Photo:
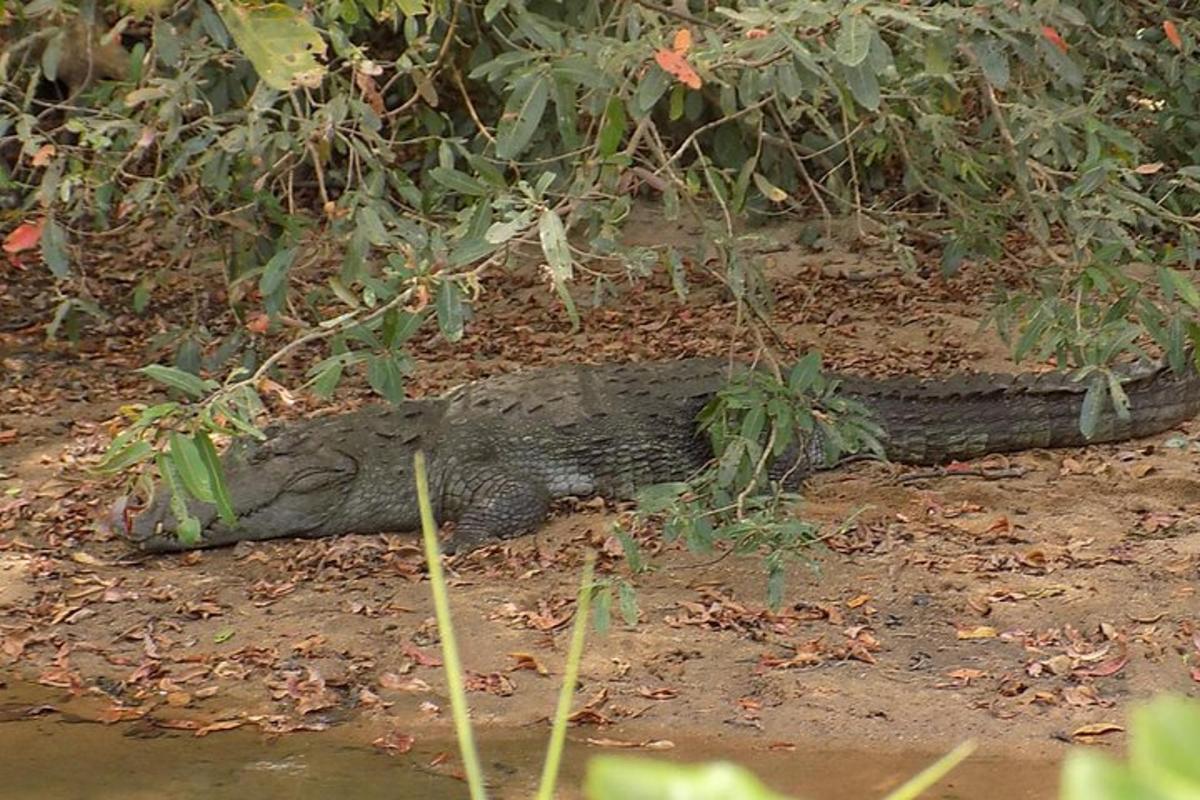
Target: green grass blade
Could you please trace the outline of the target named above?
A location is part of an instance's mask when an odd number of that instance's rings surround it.
[[[423,540],[433,594],[437,624],[442,645],[444,667],[451,704],[453,720],[472,800],[487,800],[482,772],[469,718],[462,669],[450,615],[448,596],[437,538],[437,526],[433,518],[424,453],[419,451],[413,455]]]
[[[977,745],[972,739],[961,744],[934,763],[907,781],[899,788],[885,797],[884,800],[913,800],[930,788],[973,753]]]
[[[589,551],[586,556],[570,643],[564,670],[563,682],[561,687],[549,744],[536,796],[537,800],[552,800],[562,756],[568,719],[577,681],[589,618],[595,558],[595,552]]]

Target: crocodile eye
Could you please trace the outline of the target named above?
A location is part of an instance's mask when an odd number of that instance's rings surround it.
[[[345,474],[343,470],[333,469],[322,469],[305,471],[294,477],[288,482],[287,491],[304,494],[319,490],[334,483]]]

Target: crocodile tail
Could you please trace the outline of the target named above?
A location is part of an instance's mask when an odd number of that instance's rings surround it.
[[[1088,381],[1077,382],[1059,373],[1004,375],[990,374],[954,377],[938,381],[844,379],[843,390],[866,404],[875,414],[885,434],[884,446],[890,460],[920,464],[934,464],[979,457],[992,453],[1039,448],[1069,447],[1137,438],[1161,432],[1200,414],[1200,376],[1189,358],[1189,369],[1181,374],[1160,366],[1128,370],[1121,382],[1130,402],[1130,414],[1124,419],[1116,413],[1110,401],[1106,401],[1091,437],[1085,437],[1079,427]]]

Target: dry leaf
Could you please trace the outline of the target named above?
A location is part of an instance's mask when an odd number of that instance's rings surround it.
[[[52,144],[44,144],[34,154],[31,159],[31,164],[35,167],[43,167],[50,163],[51,160],[56,153],[56,147]]]
[[[532,654],[524,652],[515,652],[507,654],[516,662],[510,669],[514,671],[521,670],[531,670],[542,676],[547,676],[549,673],[548,669]]]
[[[685,55],[690,50],[692,43],[692,36],[689,29],[685,28],[681,28],[675,34],[672,47],[674,51],[681,56]]]
[[[973,628],[957,630],[957,638],[961,640],[986,639],[995,638],[998,634],[995,628],[988,626],[978,626]]]
[[[606,738],[589,738],[585,741],[590,745],[600,747],[623,749],[638,749],[661,750],[673,749],[675,745],[669,740],[658,740],[628,741]]]
[[[408,734],[402,733],[398,731],[392,731],[387,734],[374,740],[372,744],[378,748],[392,754],[404,754],[410,752],[415,742],[415,738]]]
[[[1084,739],[1095,737],[1111,733],[1124,731],[1123,726],[1114,723],[1104,722],[1083,725],[1072,732],[1073,737]]]

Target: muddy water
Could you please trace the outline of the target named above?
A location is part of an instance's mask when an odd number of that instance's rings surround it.
[[[276,800],[375,800],[455,800],[469,796],[464,783],[454,777],[456,758],[440,766],[430,766],[437,753],[455,753],[453,741],[421,741],[407,756],[386,756],[343,729],[270,738],[242,728],[203,737],[161,731],[140,723],[109,725],[87,722],[69,712],[45,710],[46,703],[30,703],[26,690],[18,697],[0,684],[0,798],[27,800],[191,800]],[[725,747],[720,741],[692,742],[676,738],[677,748],[654,755],[689,761],[728,757],[751,768],[775,789],[800,797],[851,800],[880,797],[934,759],[930,754],[799,748],[792,752],[774,752],[748,747],[745,739]],[[1037,800],[1054,797],[1058,771],[1054,764],[981,755],[971,759],[925,797],[940,800]],[[482,736],[480,746],[494,798],[531,798],[540,768],[544,738],[541,729]],[[577,741],[568,748],[562,786],[579,787],[587,758],[604,751]],[[41,705],[43,715],[21,720],[27,710]],[[560,794],[563,799],[581,797],[573,788]]]

